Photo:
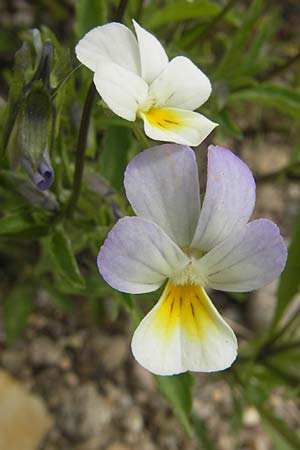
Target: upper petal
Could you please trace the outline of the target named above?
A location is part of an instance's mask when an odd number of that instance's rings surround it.
[[[220,244],[200,259],[194,263],[197,271],[201,277],[205,279],[208,286],[220,290],[236,292],[245,292],[257,289],[269,283],[277,278],[283,270],[286,262],[287,252],[286,246],[278,228],[273,222],[265,219],[260,219],[252,222],[246,225],[236,232],[231,234],[224,242]]]
[[[127,120],[132,121],[136,120],[136,114],[139,103],[144,101],[147,95],[148,87],[146,83],[142,78],[117,64],[102,60],[97,67],[94,76],[94,82],[97,90],[105,102],[114,113]]]
[[[137,35],[138,44],[139,48],[141,65],[141,71],[142,77],[146,82],[150,84],[162,71],[168,64],[169,61],[166,53],[163,47],[157,39],[157,38],[150,33],[144,29],[134,20],[133,21],[135,31]]]
[[[105,25],[94,28],[87,33],[85,35],[78,43],[75,49],[76,55],[80,62],[87,66],[90,70],[95,71],[100,60],[104,59],[104,60],[113,62],[134,73],[141,74],[140,63],[139,50],[136,38],[130,30],[122,24],[113,22]]]
[[[144,127],[146,135],[155,140],[173,142],[184,145],[197,146],[204,140],[217,125],[201,114],[191,111],[174,108],[151,108],[147,113],[139,113],[144,122]]]
[[[186,57],[180,56],[171,60],[170,62],[159,76],[153,82],[150,88],[150,95],[155,99],[158,106],[167,106],[190,110],[196,109],[206,101],[210,95],[212,89],[210,81],[204,73]]]
[[[153,291],[160,287],[164,280],[183,268],[188,264],[189,260],[186,256],[168,236],[156,225],[146,220],[136,217],[126,217],[119,220],[115,226],[113,227],[100,250],[97,261],[99,270],[106,282],[114,288],[124,292],[135,293],[143,293]]]
[[[233,332],[219,314],[202,287],[193,285],[174,286],[169,282],[156,306],[146,316],[139,325],[134,334],[132,342],[132,352],[138,362],[145,368],[158,375],[172,375],[187,371],[208,372],[222,370],[230,366],[237,356],[237,341]]]
[[[151,220],[156,223],[180,246],[184,247],[189,245],[193,236],[200,212],[200,202],[198,172],[194,151],[190,148],[172,144],[166,144],[143,151],[136,156],[127,166],[124,183],[127,197],[137,215]]]
[[[224,148],[216,146],[210,146],[208,152],[207,187],[202,209],[197,228],[192,244],[192,246],[204,251],[208,251],[228,237],[233,231],[248,222],[253,210],[255,202],[255,184],[253,176],[248,167],[237,157],[230,151]]]

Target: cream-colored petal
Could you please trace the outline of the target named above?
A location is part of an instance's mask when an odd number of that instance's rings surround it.
[[[125,26],[119,23],[113,23],[115,22],[94,28],[87,33],[85,35],[78,43],[75,49],[76,55],[80,62],[87,66],[90,70],[95,71],[101,60],[115,63],[128,70],[138,75],[141,73],[139,51],[137,40],[131,31]]]
[[[134,334],[132,342],[132,352],[137,361],[145,368],[158,375],[172,375],[187,371],[208,372],[223,370],[229,367],[235,359],[237,354],[237,341],[233,332],[219,314],[202,287],[193,285],[176,286],[169,282],[156,306],[149,312],[139,325]]]
[[[104,62],[97,67],[94,76],[94,82],[97,90],[105,102],[112,111],[119,116],[127,120],[132,121],[136,120],[136,115],[139,103],[144,101],[147,95],[148,87],[145,81],[140,77],[117,64],[110,62]]]
[[[141,71],[142,77],[146,82],[150,84],[165,68],[168,64],[168,58],[166,53],[163,47],[157,39],[157,38],[147,31],[140,26],[137,22],[133,20],[133,22],[137,36],[140,54],[141,67]]]
[[[191,111],[183,110],[175,108],[157,108],[153,107],[148,111],[139,113],[144,122],[145,133],[151,138],[158,141],[163,141],[172,142],[184,145],[195,146],[199,145],[211,132],[217,125],[201,114]]]
[[[170,62],[159,76],[155,79],[150,87],[150,95],[156,100],[156,104],[167,107],[171,107],[190,110],[194,110],[203,104],[209,97],[212,89],[211,84],[207,76],[194,64],[187,57],[179,56],[170,61]]]

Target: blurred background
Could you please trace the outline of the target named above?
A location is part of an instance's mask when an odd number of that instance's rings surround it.
[[[0,205],[0,358],[0,450],[272,450],[296,450],[300,448],[300,73],[300,4],[298,0],[227,0],[163,1],[131,0],[127,1],[83,0],[2,0],[0,7]],[[220,125],[196,151],[201,175],[202,193],[205,189],[206,147],[211,143],[229,147],[249,165],[257,180],[257,200],[254,216],[269,218],[278,224],[289,248],[288,264],[280,280],[250,294],[211,293],[211,298],[238,336],[240,348],[238,360],[229,371],[213,374],[186,374],[174,377],[154,377],[135,362],[130,351],[130,339],[141,314],[149,310],[158,298],[160,293],[134,296],[113,291],[98,274],[96,259],[100,247],[109,230],[119,217],[131,213],[123,191],[123,174],[127,163],[142,147],[133,133],[130,123],[113,115],[97,97],[93,105],[84,162],[83,181],[78,176],[77,142],[83,106],[93,75],[75,59],[74,46],[88,29],[118,18],[130,28],[133,17],[162,42],[169,56],[186,55],[208,75],[213,85],[213,94],[200,111]],[[24,103],[24,95],[37,73],[44,41],[51,40],[54,49],[46,78],[48,112],[42,110],[55,180],[50,189],[42,192],[35,187],[28,174],[18,163],[22,155],[14,137]]]

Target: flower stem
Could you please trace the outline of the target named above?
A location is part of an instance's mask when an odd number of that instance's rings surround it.
[[[147,138],[136,123],[137,122],[133,122],[132,124],[132,128],[135,135],[137,139],[140,143],[144,149],[149,148],[150,146],[149,140]]]
[[[76,206],[77,201],[80,193],[81,185],[83,175],[84,165],[84,161],[86,146],[88,130],[90,121],[91,113],[93,102],[96,92],[95,86],[93,80],[89,87],[84,106],[81,118],[80,126],[77,144],[76,155],[74,178],[73,183],[72,192],[68,203],[66,213],[71,216]]]
[[[128,0],[120,0],[115,16],[115,21],[121,21],[125,12],[127,6]]]
[[[276,65],[262,74],[258,75],[257,79],[262,82],[279,75],[294,64],[296,62],[300,59],[300,50],[298,50],[298,52],[293,56],[287,59],[286,60],[286,61],[279,65]]]

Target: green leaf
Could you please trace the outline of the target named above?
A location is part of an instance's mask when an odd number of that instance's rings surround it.
[[[177,1],[167,5],[161,8],[157,8],[153,14],[149,14],[145,15],[144,26],[151,29],[157,28],[165,25],[170,23],[173,24],[178,21],[184,21],[182,20],[201,18],[213,17],[220,12],[221,8],[217,3],[210,1],[206,0],[202,0],[201,2],[192,3],[184,1]]]
[[[6,237],[17,238],[32,238],[34,239],[40,236],[47,234],[47,226],[43,224],[37,224],[31,221],[28,217],[21,213],[14,213],[1,218],[0,219],[0,236]]]
[[[244,16],[244,20],[241,24],[238,30],[230,41],[230,45],[220,62],[216,72],[218,80],[224,78],[229,80],[236,76],[240,71],[242,66],[241,62],[244,58],[240,58],[244,53],[248,40],[253,39],[253,28],[257,25],[257,21],[261,15],[264,3],[263,0],[253,0],[250,7]]]
[[[299,256],[300,242],[300,212],[295,220],[290,246],[289,246],[287,263],[284,271],[281,276],[277,293],[277,302],[273,322],[273,328],[277,325],[282,317],[286,309],[294,297],[300,290],[300,260]]]
[[[269,107],[278,109],[284,113],[296,118],[299,118],[300,112],[300,94],[299,90],[289,88],[289,87],[278,86],[266,83],[247,89],[242,89],[229,95],[228,100],[228,104],[242,103],[247,101]]]
[[[52,233],[50,237],[49,245],[53,260],[56,265],[53,271],[58,271],[69,284],[76,289],[85,288],[85,283],[79,270],[72,248],[71,243],[64,230],[60,227],[55,229]]]
[[[33,303],[32,300],[33,293],[31,287],[25,286],[22,284],[13,289],[7,296],[4,305],[4,325],[6,336],[7,342],[11,345],[22,332],[26,326],[29,315],[32,310]]]
[[[107,20],[107,3],[103,0],[76,0],[76,13],[75,28],[75,32],[78,38],[80,38],[88,31],[93,28],[106,22]]]
[[[193,435],[193,428],[191,422],[192,396],[193,375],[188,372],[183,374],[171,376],[155,376],[160,390],[167,400],[174,413],[178,418],[182,424],[189,435]]]
[[[124,173],[127,163],[127,155],[131,142],[130,135],[131,137],[131,131],[127,128],[115,126],[110,126],[107,131],[103,147],[103,152],[101,158],[101,165],[102,169],[101,172],[103,175],[110,183],[114,187],[118,190],[121,190],[123,186]]]

